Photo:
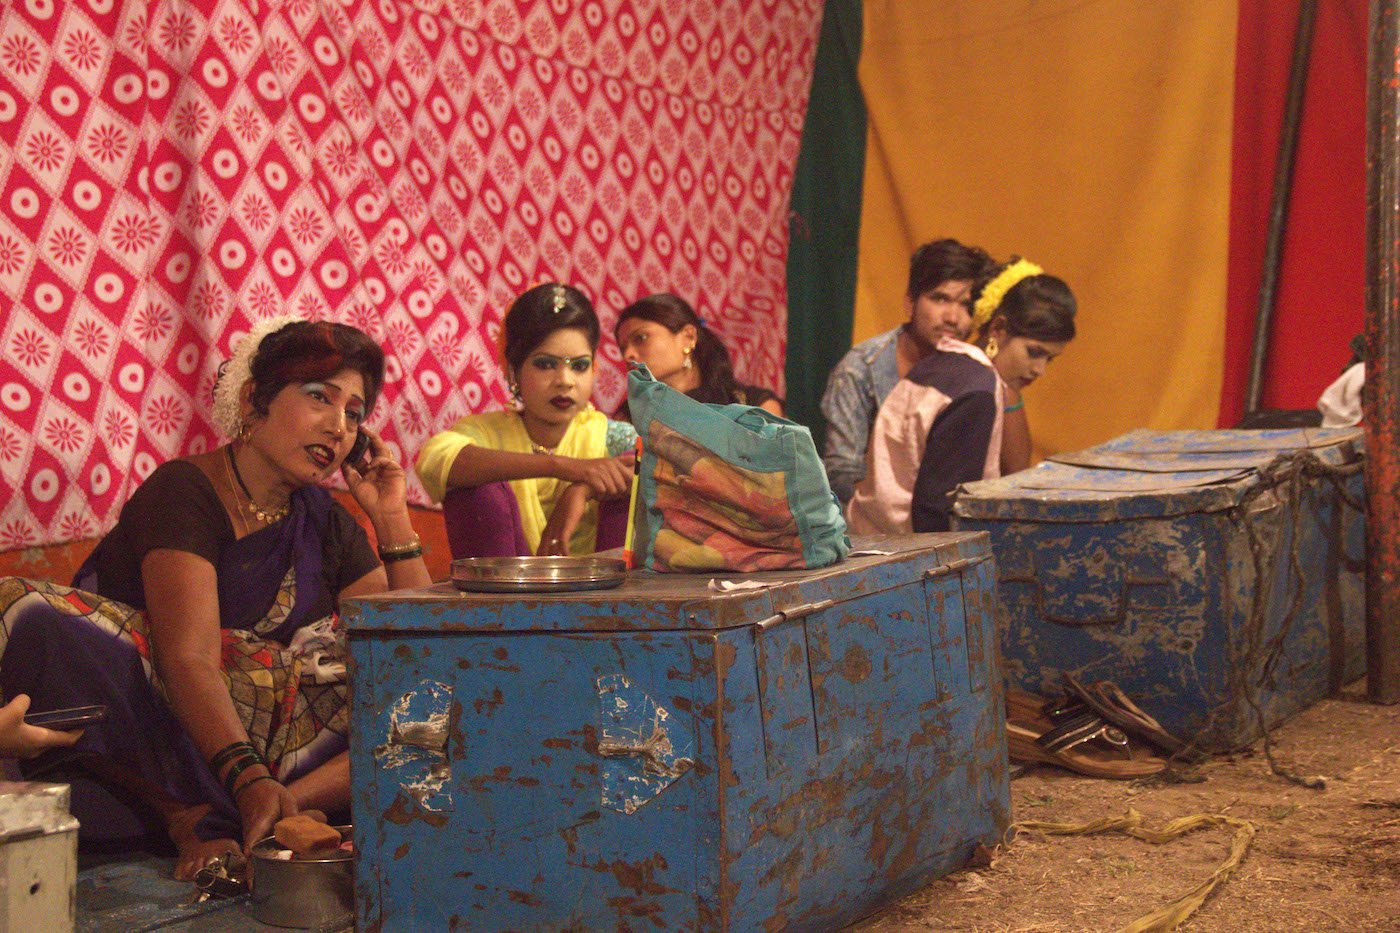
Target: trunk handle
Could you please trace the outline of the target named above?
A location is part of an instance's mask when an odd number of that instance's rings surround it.
[[[924,571],[924,579],[932,579],[949,575],[959,572],[991,558],[993,554],[989,552],[975,556],[956,559],[944,565]]]
[[[793,607],[778,612],[755,623],[756,631],[763,632],[777,625],[790,620],[798,620],[830,608],[835,605],[836,599],[828,599]]]

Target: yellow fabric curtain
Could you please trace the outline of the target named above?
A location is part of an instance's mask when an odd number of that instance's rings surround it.
[[[857,342],[901,322],[908,256],[919,243],[944,234],[985,247],[999,260],[1018,252],[1068,281],[1079,301],[1078,338],[1025,397],[1039,455],[1087,446],[1134,428],[1213,428],[1218,408],[1224,335],[1236,3],[1196,0],[866,0],[860,78],[870,114],[854,329]]]

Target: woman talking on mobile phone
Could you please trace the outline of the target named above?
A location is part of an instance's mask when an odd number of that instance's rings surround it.
[[[189,878],[211,858],[247,846],[270,833],[275,821],[308,806],[332,813],[349,809],[348,712],[343,628],[337,623],[339,599],[430,582],[406,510],[405,473],[381,440],[362,426],[383,384],[384,353],[366,334],[345,325],[283,318],[256,325],[227,363],[216,388],[214,421],[233,440],[221,447],[162,464],[140,485],[70,587],[11,578],[0,579],[0,685],[6,697],[30,696],[35,711],[104,703],[106,719],[88,726],[72,750],[53,750],[21,765],[30,774],[61,772],[73,785],[73,809],[85,840],[115,846],[166,834],[178,852],[177,877]],[[360,526],[320,484],[338,472],[376,530],[378,555]],[[369,438],[368,458],[352,464],[347,458],[360,432]]]

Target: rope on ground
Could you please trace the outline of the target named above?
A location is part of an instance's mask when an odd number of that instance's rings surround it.
[[[1324,463],[1311,449],[1281,455],[1259,470],[1258,482],[1242,498],[1233,511],[1244,525],[1254,570],[1253,591],[1247,622],[1243,662],[1232,666],[1230,697],[1224,705],[1241,698],[1253,714],[1262,738],[1262,751],[1273,774],[1310,789],[1324,790],[1327,783],[1325,777],[1301,775],[1279,763],[1274,756],[1272,738],[1258,694],[1266,687],[1273,688],[1275,672],[1302,601],[1304,570],[1299,552],[1302,503],[1309,481],[1320,479],[1331,485],[1339,501],[1338,505],[1364,512],[1364,502],[1353,497],[1346,488],[1347,480],[1365,466],[1360,460],[1335,467]],[[1289,585],[1288,601],[1277,632],[1267,643],[1262,639],[1273,582],[1272,548],[1279,545],[1252,514],[1254,501],[1269,495],[1286,510],[1290,543],[1287,572]],[[1274,531],[1280,540],[1285,530],[1282,526]],[[1216,711],[1211,711],[1210,724],[1214,724]],[[1335,541],[1332,546],[1341,547],[1343,542]]]
[[[1177,818],[1158,829],[1143,825],[1142,814],[1130,807],[1122,817],[1106,817],[1080,824],[1045,821],[1023,821],[1015,823],[1007,830],[1008,838],[1018,831],[1030,831],[1053,835],[1087,835],[1108,832],[1118,832],[1154,844],[1163,844],[1196,830],[1222,826],[1234,826],[1229,855],[1208,878],[1177,899],[1121,928],[1117,933],[1166,933],[1173,930],[1199,909],[1207,898],[1240,864],[1256,832],[1256,824],[1247,820],[1221,814],[1196,814]]]

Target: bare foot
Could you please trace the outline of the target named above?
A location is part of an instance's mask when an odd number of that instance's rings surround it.
[[[188,881],[193,880],[197,872],[215,858],[242,851],[240,845],[232,839],[201,840],[195,832],[195,827],[201,818],[212,809],[208,803],[180,808],[168,814],[167,832],[177,848],[177,864],[174,874],[175,880]]]

